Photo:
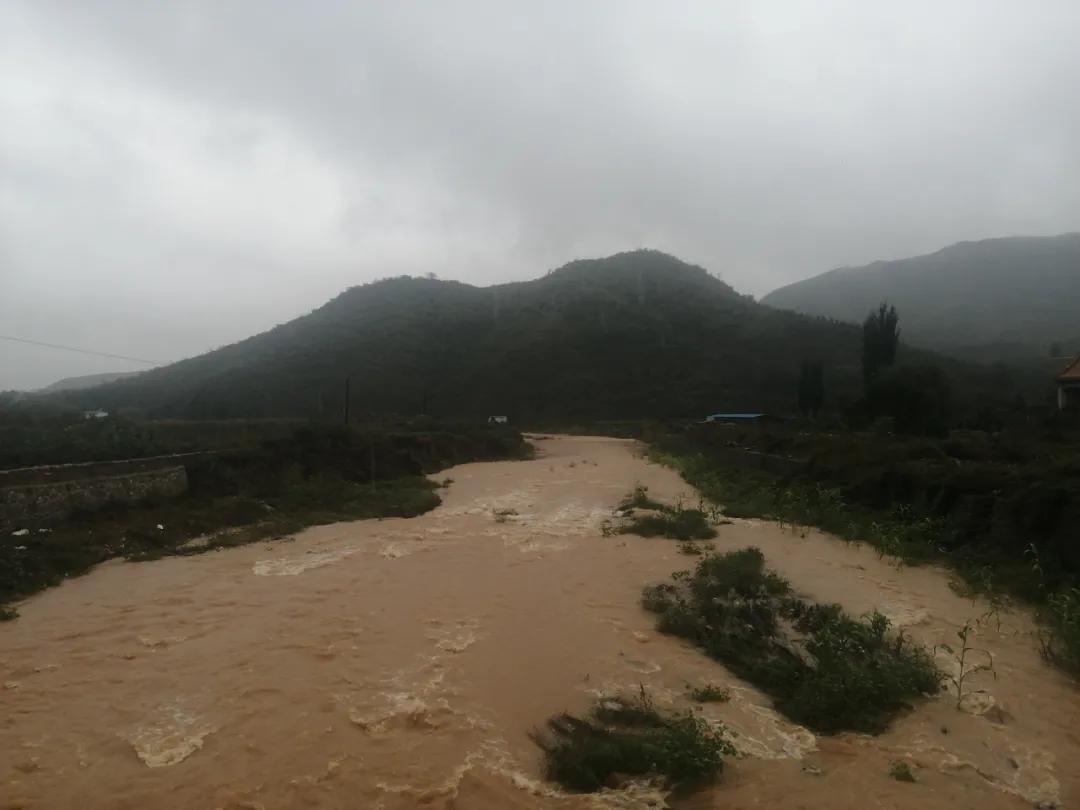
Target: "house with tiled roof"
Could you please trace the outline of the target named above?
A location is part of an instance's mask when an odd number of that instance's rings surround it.
[[[1080,356],[1077,356],[1057,378],[1058,396],[1058,405],[1060,410],[1073,409],[1080,409]]]

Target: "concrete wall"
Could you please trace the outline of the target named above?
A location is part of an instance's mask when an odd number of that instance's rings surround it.
[[[173,466],[119,475],[69,480],[50,483],[28,484],[0,487],[0,530],[10,530],[43,525],[63,518],[76,509],[94,509],[111,502],[133,503],[149,496],[176,496],[186,491],[188,484],[184,466]]]

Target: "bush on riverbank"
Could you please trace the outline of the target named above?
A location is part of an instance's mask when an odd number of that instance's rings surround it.
[[[627,513],[626,520],[615,528],[615,532],[621,534],[634,534],[644,537],[661,537],[686,541],[710,539],[716,536],[716,532],[710,524],[707,516],[701,509],[685,509],[681,503],[670,506],[652,499],[648,494],[647,488],[639,485],[621,502],[619,510]]]
[[[773,698],[777,709],[794,721],[825,734],[849,730],[876,733],[883,731],[894,716],[921,695],[932,694],[939,690],[941,677],[929,654],[901,633],[890,633],[888,619],[876,613],[861,621],[846,616],[838,606],[808,603],[793,596],[788,582],[765,568],[761,551],[750,549],[702,558],[694,572],[676,572],[673,582],[650,586],[643,592],[643,605],[658,616],[659,631],[688,639],[725,665],[734,674],[752,683]]]
[[[605,787],[615,787],[630,777],[661,776],[671,786],[698,783],[712,779],[722,771],[724,755],[735,754],[721,730],[690,713],[665,713],[657,710],[644,689],[635,699],[602,698],[585,718],[564,713],[550,719],[545,732],[533,733],[533,740],[544,750],[548,778],[573,791],[593,792]]]
[[[964,591],[997,599],[1009,594],[1038,605],[1047,635],[1044,651],[1048,659],[1080,678],[1080,549],[1080,447],[1074,442],[1041,442],[1012,435],[990,438],[977,432],[957,432],[945,440],[909,439],[861,434],[741,429],[733,432],[702,426],[650,436],[653,459],[674,467],[711,502],[722,505],[726,516],[768,518],[792,527],[814,526],[851,541],[864,541],[903,563],[941,562],[956,571]],[[731,443],[762,451],[803,457],[787,474],[731,465]]]

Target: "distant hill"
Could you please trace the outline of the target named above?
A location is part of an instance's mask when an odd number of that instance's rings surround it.
[[[65,378],[40,389],[35,393],[52,393],[66,391],[76,391],[90,388],[133,376],[142,372],[116,372],[114,373],[104,373]]]
[[[395,278],[351,288],[315,311],[236,344],[107,385],[66,395],[82,407],[138,407],[151,417],[216,418],[278,416],[337,417],[341,412],[346,378],[350,381],[352,414],[387,413],[457,416],[495,414],[538,420],[701,415],[718,410],[794,411],[798,370],[804,356],[822,360],[826,367],[827,396],[833,401],[856,396],[860,385],[858,328],[771,309],[740,295],[702,269],[656,251],[635,251],[597,260],[575,261],[536,280],[484,288],[425,278]],[[907,358],[926,360],[930,356],[904,348]]]
[[[870,309],[885,299],[898,308],[904,340],[978,360],[1046,357],[1054,343],[1061,344],[1063,354],[1080,350],[1080,232],[1053,237],[1014,237],[956,244],[929,255],[893,261],[878,261],[863,267],[838,269],[776,290],[761,300],[771,307],[859,323]]]

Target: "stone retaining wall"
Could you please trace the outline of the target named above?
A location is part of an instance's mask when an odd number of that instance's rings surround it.
[[[131,503],[150,496],[176,496],[186,491],[189,486],[184,466],[171,466],[152,470],[120,475],[88,478],[47,483],[0,487],[0,530],[10,531],[28,527],[32,528],[62,519],[76,509],[95,509],[111,502]]]

